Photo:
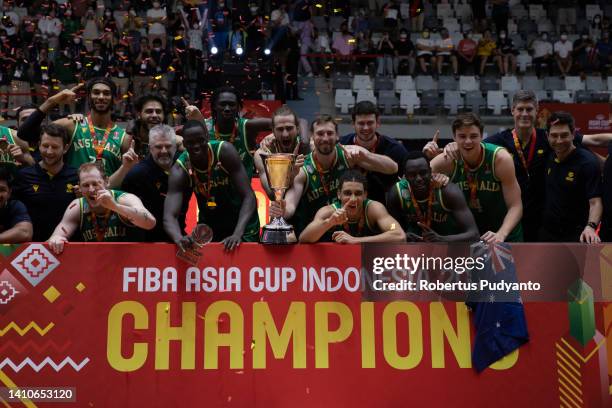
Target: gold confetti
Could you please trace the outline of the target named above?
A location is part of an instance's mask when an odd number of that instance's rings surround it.
[[[396,229],[396,224],[394,223],[392,223],[390,227],[390,231],[392,231]]]

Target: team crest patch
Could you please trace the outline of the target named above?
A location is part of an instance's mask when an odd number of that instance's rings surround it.
[[[37,192],[40,186],[37,184],[33,184],[32,187],[35,193]]]
[[[66,192],[69,193],[73,193],[74,187],[74,185],[70,183],[66,184]]]
[[[573,182],[575,180],[575,176],[574,172],[570,171],[567,175],[565,179],[566,181]]]

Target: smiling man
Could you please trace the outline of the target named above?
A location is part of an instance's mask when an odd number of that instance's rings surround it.
[[[300,243],[333,242],[346,244],[367,243],[398,243],[406,241],[404,232],[397,221],[390,215],[382,203],[368,199],[367,187],[367,180],[358,170],[352,169],[347,171],[340,177],[337,198],[330,204],[318,210],[312,222],[304,229],[299,238]]]
[[[275,197],[271,189],[270,189],[261,154],[287,153],[296,155],[296,159],[294,164],[292,180],[298,173],[304,162],[305,155],[309,154],[311,150],[309,144],[303,141],[300,129],[300,124],[296,114],[288,106],[283,105],[272,114],[272,122],[273,134],[267,136],[260,142],[260,147],[256,152],[254,156],[254,163],[259,175],[262,186],[270,198]]]
[[[51,249],[57,254],[63,252],[64,246],[78,229],[84,242],[123,242],[128,241],[128,227],[136,227],[148,230],[154,228],[156,221],[152,215],[142,204],[139,198],[132,194],[117,190],[108,190],[108,180],[98,163],[85,163],[79,167],[79,186],[83,196],[73,201],[66,210],[62,220],[57,226],[48,241]]]
[[[603,208],[601,197],[601,174],[598,160],[590,151],[574,145],[574,119],[568,112],[555,112],[547,119],[548,135],[548,140],[554,153],[548,160],[546,175],[546,195],[543,219],[540,230],[540,240],[546,242],[574,242],[597,243],[601,241],[595,232],[601,218]]]
[[[50,237],[56,225],[60,222],[67,207],[75,198],[78,185],[78,179],[77,170],[64,162],[63,157],[70,147],[70,137],[64,128],[56,124],[50,124],[42,128],[39,146],[41,160],[34,165],[20,170],[17,176],[13,190],[14,196],[25,204],[32,219],[32,223],[34,228],[33,241],[44,242]]]
[[[377,133],[380,126],[380,113],[376,105],[369,101],[363,101],[356,104],[352,113],[352,118],[354,129],[354,133],[348,134],[340,138],[340,144],[345,145],[358,145],[368,150],[373,153],[386,156],[392,159],[398,165],[398,173],[394,174],[386,174],[375,171],[367,171],[368,191],[368,196],[372,199],[381,202],[385,202],[385,195],[397,181],[400,172],[406,159],[407,152],[403,145],[394,139],[390,137]]]
[[[399,221],[406,234],[406,239],[411,242],[471,242],[479,240],[478,227],[462,193],[458,186],[452,183],[439,187],[435,186],[432,180],[432,172],[428,161],[422,152],[415,151],[408,154],[404,170],[404,176],[388,194],[387,205],[390,214]]]
[[[134,104],[134,108],[136,113],[136,119],[128,124],[126,131],[134,140],[134,149],[141,159],[145,158],[149,152],[149,131],[154,127],[161,124],[166,123],[167,111],[167,101],[162,96],[155,94],[147,94],[138,98]]]
[[[507,150],[501,147],[483,142],[483,126],[478,116],[472,113],[458,114],[452,125],[453,137],[458,149],[460,159],[453,159],[450,155],[440,154],[431,161],[431,167],[433,171],[448,175],[453,183],[458,184],[464,195],[478,227],[481,239],[487,243],[523,241],[522,230],[520,221],[522,216],[521,192],[515,173],[513,160]]]

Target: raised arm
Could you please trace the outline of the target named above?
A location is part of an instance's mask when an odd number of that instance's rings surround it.
[[[259,132],[263,132],[272,131],[272,122],[270,118],[253,118],[247,120],[245,127],[246,131],[247,144],[250,151],[255,150],[257,143],[256,139]]]
[[[154,228],[156,224],[156,219],[145,207],[139,197],[130,193],[125,193],[118,198],[113,210],[136,226],[146,230],[150,230]]]
[[[109,188],[119,188],[128,172],[139,162],[139,158],[134,149],[135,143],[131,135],[126,133],[121,144],[122,162],[121,166],[109,177]]]
[[[397,164],[394,160],[387,156],[374,153],[360,146],[354,145],[345,145],[347,146],[340,145],[344,151],[351,168],[357,166],[369,171],[373,171],[385,174],[396,174],[398,170]]]
[[[346,217],[341,215],[344,214],[344,209],[335,210],[331,205],[327,205],[318,210],[312,222],[307,225],[300,235],[299,240],[300,243],[315,243],[319,241],[324,234],[332,228],[343,223]]]

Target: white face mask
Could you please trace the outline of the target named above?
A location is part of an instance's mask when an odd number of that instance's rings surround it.
[[[561,41],[562,39],[563,41],[567,40],[567,36],[565,35],[561,35],[560,39],[561,37]]]
[[[258,9],[258,7],[251,7],[250,10],[252,14],[253,14],[257,13]]]
[[[504,34],[500,34],[500,39],[505,39],[506,37],[506,35]]]

